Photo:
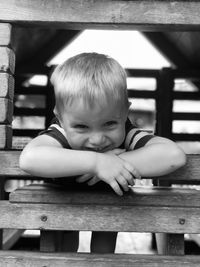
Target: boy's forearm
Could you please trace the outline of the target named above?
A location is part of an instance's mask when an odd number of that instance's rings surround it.
[[[23,151],[20,157],[20,168],[29,173],[36,176],[47,177],[60,177],[80,175],[93,172],[96,162],[96,152],[88,151],[70,150],[61,148],[49,147],[36,147],[31,149],[31,151]]]
[[[156,144],[152,145],[146,146],[145,147],[132,151],[128,151],[119,155],[120,157],[121,158],[131,163],[139,172],[142,177],[148,177],[164,175],[173,171],[184,165],[186,160],[185,155],[182,150],[173,145],[171,145],[171,150],[169,144]]]

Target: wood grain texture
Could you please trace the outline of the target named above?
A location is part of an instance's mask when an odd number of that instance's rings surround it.
[[[0,98],[0,124],[11,124],[12,120],[13,112],[13,102],[10,100],[6,98]]]
[[[36,23],[40,25],[44,25],[48,22],[54,26],[66,28],[80,29],[87,28],[112,28],[116,29],[121,28],[128,28],[148,30],[179,30],[200,29],[200,5],[199,1],[179,1],[161,0],[151,1],[147,0],[135,1],[122,1],[102,0],[92,1],[88,0],[84,1],[80,0],[56,0],[58,1],[50,0],[49,1],[37,0],[33,1],[29,0],[8,0],[6,1],[0,1],[0,21],[27,23],[27,22]]]
[[[8,99],[13,100],[14,92],[14,80],[13,76],[7,73],[0,73],[0,98],[10,98]]]
[[[11,72],[12,74],[14,73],[15,65],[15,56],[14,51],[7,47],[0,47],[0,71],[7,72]]]
[[[39,267],[43,266],[54,267],[56,266],[63,267],[114,267],[112,266],[119,267],[160,267],[160,266],[165,267],[199,267],[199,257],[190,255],[184,256],[173,256],[147,255],[141,255],[119,254],[106,254],[70,253],[50,253],[28,252],[23,252],[23,258],[21,251],[0,251],[0,266],[17,267]]]
[[[117,196],[114,192],[102,191],[94,191],[91,187],[87,190],[76,190],[76,191],[60,186],[38,185],[34,184],[32,185],[26,186],[18,189],[10,193],[9,200],[14,203],[44,203],[51,204],[49,203],[60,204],[70,204],[77,205],[98,204],[102,205],[106,204],[111,205],[116,205],[123,206],[121,205],[139,206],[172,207],[200,207],[200,197],[199,190],[191,189],[158,187],[160,188],[152,187],[135,187],[131,189],[121,197]]]
[[[10,44],[11,40],[11,25],[7,23],[0,23],[0,46],[8,46]]]
[[[10,149],[12,147],[12,127],[10,125],[0,125],[0,149]],[[0,156],[1,160],[5,160],[5,158]],[[1,151],[0,153],[1,153],[1,156],[4,153],[4,151]],[[2,166],[3,164],[2,164],[2,161],[1,161],[1,167],[3,169],[3,166]],[[4,159],[1,158],[4,158]],[[11,168],[13,168],[11,167]],[[0,172],[1,172],[1,171]]]
[[[74,231],[78,230],[83,231],[101,231],[134,232],[151,232],[174,233],[200,233],[200,208],[182,207],[160,207],[152,206],[108,205],[109,204],[101,205],[83,205],[49,204],[29,203],[28,205],[25,203],[9,203],[9,201],[0,201],[0,208],[1,215],[0,220],[0,228],[27,229],[54,230],[65,230]]]

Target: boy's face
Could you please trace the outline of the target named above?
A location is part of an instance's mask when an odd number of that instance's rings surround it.
[[[89,150],[101,152],[105,152],[113,149],[119,147],[123,143],[125,136],[125,124],[127,117],[127,111],[125,108],[121,109],[115,105],[109,105],[103,108],[98,104],[92,108],[82,102],[84,101],[76,100],[71,106],[66,108],[61,120],[61,124],[66,134],[68,142],[72,149],[81,150]]]

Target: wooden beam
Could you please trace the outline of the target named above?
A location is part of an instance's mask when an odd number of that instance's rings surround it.
[[[11,25],[7,23],[0,23],[0,45],[3,46],[8,46],[10,44],[11,40]]]
[[[21,251],[0,251],[0,266],[19,267],[25,266],[34,267],[38,267],[45,266],[52,267],[56,266],[63,267],[105,267],[112,266],[119,267],[123,266],[130,267],[134,266],[147,267],[145,266],[152,267],[160,266],[165,267],[181,267],[186,266],[195,267],[199,267],[199,256],[190,255],[182,256],[176,256],[152,255],[142,255],[120,254],[100,254],[78,253],[55,253],[27,252],[23,252],[23,258]]]
[[[0,73],[0,98],[8,98],[12,100],[13,100],[14,92],[14,80],[13,76],[12,76],[7,73]]]
[[[12,144],[12,127],[9,125],[0,125],[0,149],[11,148]]]
[[[37,0],[33,1],[29,0],[22,0],[18,1],[12,0],[0,1],[0,21],[20,23],[32,23],[46,27],[48,22],[53,26],[75,29],[96,28],[107,28],[111,29],[126,28],[148,30],[195,30],[200,28],[200,1],[177,1],[165,0],[161,1],[157,0],[153,1],[146,0],[136,1],[125,1],[121,0],[117,1],[107,0],[87,1],[77,0],[56,0],[58,1],[51,0],[47,1]]]
[[[190,112],[192,113],[180,112],[174,112],[172,118],[174,120],[183,120],[188,121],[186,120],[191,121],[197,121],[199,120],[200,122],[200,113]]]
[[[12,122],[13,108],[13,102],[11,100],[4,98],[0,98],[0,124],[10,124]]]
[[[194,189],[180,188],[162,187],[156,188],[158,187],[149,188],[136,187],[132,188],[129,192],[125,193],[123,197],[119,198],[114,192],[110,191],[98,191],[94,189],[93,190],[84,188],[80,189],[78,188],[74,190],[69,184],[65,189],[61,186],[50,184],[33,184],[16,189],[15,191],[10,193],[9,197],[9,201],[13,203],[34,203],[57,204],[89,205],[90,204],[98,205],[110,204],[108,205],[119,206],[125,205],[136,206],[162,206],[171,207],[175,206],[184,207],[200,207],[200,195],[198,190]]]
[[[25,204],[27,203],[11,203],[2,200],[0,203],[0,210],[1,214],[0,221],[0,228],[26,229],[55,230],[84,231],[100,231],[135,232],[151,232],[174,233],[200,233],[200,227],[199,221],[200,211],[200,207],[183,207],[175,206],[171,207],[155,206],[147,206],[137,205],[133,206],[127,205],[123,205],[119,206],[106,204],[98,205],[49,204],[33,203]]]
[[[33,137],[37,136],[40,132],[44,130],[45,129],[13,129],[13,136],[20,136]]]
[[[45,116],[46,114],[46,109],[44,108],[20,108],[16,107],[15,106],[14,111],[15,116]]]
[[[0,61],[0,71],[7,72],[9,72],[14,73],[15,65],[15,56],[13,50],[9,49],[11,48],[5,47],[0,47],[0,56],[1,54]]]
[[[199,141],[200,139],[200,134],[190,134],[184,133],[186,134],[180,133],[172,133],[172,140],[179,141]]]

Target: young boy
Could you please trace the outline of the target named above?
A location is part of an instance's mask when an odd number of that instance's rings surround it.
[[[184,152],[171,140],[150,134],[135,127],[128,118],[129,104],[127,94],[126,74],[124,69],[113,59],[105,55],[94,53],[83,53],[69,59],[55,69],[50,80],[54,86],[56,102],[54,111],[55,119],[51,126],[44,132],[32,140],[25,148],[21,154],[20,161],[20,166],[24,171],[37,176],[51,178],[58,181],[63,177],[66,181],[72,176],[76,176],[76,183],[86,182],[90,187],[100,181],[110,186],[117,195],[122,196],[124,191],[128,191],[130,186],[134,185],[134,178],[158,176],[171,172],[185,164],[186,160]],[[91,242],[91,252],[114,252],[117,233],[113,232],[106,233],[93,232]],[[71,250],[76,250],[78,246],[78,234],[74,232],[65,232],[66,240],[70,236],[74,240]]]

